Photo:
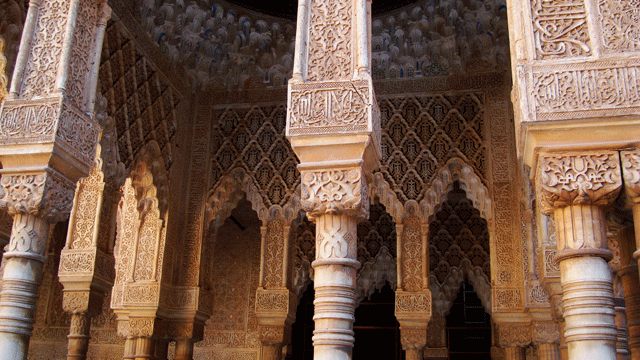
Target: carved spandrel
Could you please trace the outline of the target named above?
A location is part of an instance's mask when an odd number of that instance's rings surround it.
[[[548,213],[555,209],[572,205],[591,205],[604,206],[610,204],[617,196],[622,186],[619,162],[619,154],[615,152],[605,152],[581,154],[541,154],[538,178],[538,188],[543,208]]]

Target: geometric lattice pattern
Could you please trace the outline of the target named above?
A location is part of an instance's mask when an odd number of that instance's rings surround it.
[[[437,279],[440,285],[444,285],[447,278],[450,274],[452,268],[463,268],[463,262],[468,261],[473,268],[480,267],[490,282],[490,247],[489,234],[486,220],[482,218],[478,210],[474,208],[471,201],[466,198],[465,192],[457,186],[448,195],[448,199],[442,203],[441,210],[437,212],[429,226],[429,256],[430,274]]]
[[[258,106],[250,108],[229,107],[223,110],[214,111],[214,122],[211,140],[212,148],[211,183],[214,187],[220,179],[232,169],[241,167],[250,175],[261,195],[266,206],[278,205],[282,206],[286,205],[300,182],[300,175],[297,169],[298,161],[285,136],[286,116],[286,109],[284,104],[269,106]]]
[[[452,157],[461,157],[474,167],[480,177],[486,180],[486,149],[484,145],[483,96],[469,93],[458,95],[433,95],[413,97],[407,96],[378,99],[381,112],[382,138],[382,151],[381,172],[402,203],[411,200],[420,201],[439,167]]]
[[[107,27],[104,40],[99,73],[99,90],[107,99],[107,114],[115,120],[117,132],[120,160],[129,168],[137,153],[147,144],[153,140],[157,142],[163,155],[166,169],[171,166],[171,151],[170,144],[176,132],[175,109],[179,101],[170,87],[161,77],[159,73],[155,68],[136,47],[135,42],[125,36],[116,22],[110,21]]]
[[[358,246],[358,259],[363,266],[366,262],[373,263],[376,256],[382,247],[386,247],[390,254],[395,260],[397,251],[397,239],[395,223],[390,215],[386,211],[384,205],[377,203],[373,203],[370,207],[370,211],[368,220],[359,223],[357,228]]]

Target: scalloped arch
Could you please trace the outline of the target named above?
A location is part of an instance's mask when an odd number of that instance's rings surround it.
[[[455,181],[459,182],[461,187],[465,192],[468,199],[472,201],[474,207],[479,210],[482,217],[490,223],[493,216],[491,201],[488,190],[482,182],[481,178],[476,174],[473,168],[462,159],[458,158],[452,158],[443,166],[439,168],[434,179],[425,191],[424,199],[420,203],[419,209],[423,219],[430,221],[432,217],[437,211],[437,209],[446,199],[447,194],[453,189],[453,185]]]
[[[243,168],[237,168],[230,171],[229,174],[221,178],[218,183],[207,195],[205,213],[205,224],[209,224],[214,220],[216,227],[231,214],[231,212],[246,193],[246,198],[252,205],[252,209],[256,211],[260,220],[264,223],[268,220],[269,210],[265,205],[259,192],[258,188],[253,182],[250,175],[249,176]]]

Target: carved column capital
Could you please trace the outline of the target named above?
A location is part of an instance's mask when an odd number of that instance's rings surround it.
[[[73,203],[75,183],[50,168],[44,171],[21,173],[3,173],[0,182],[0,208],[4,209],[12,216],[18,213],[37,216],[46,220],[51,223],[62,221],[68,217]]]
[[[620,153],[621,157],[622,171],[624,179],[625,190],[625,194],[630,205],[640,205],[640,150],[637,149],[632,151],[623,151]]]
[[[538,186],[538,192],[541,196],[541,206],[548,215],[556,209],[574,205],[588,205],[605,206],[611,204],[617,197],[622,185],[618,151],[603,151],[602,152],[571,154],[540,154],[537,182]]]
[[[504,348],[519,347],[524,347],[530,344],[532,339],[531,328],[530,324],[500,324],[498,328],[498,338],[500,346]]]
[[[65,312],[72,314],[88,314],[90,317],[98,314],[102,311],[103,294],[85,290],[73,291],[63,290],[63,300],[62,305]]]
[[[401,327],[401,343],[404,350],[422,350],[426,346],[427,338],[427,328],[405,328]]]
[[[558,325],[552,321],[545,322],[535,322],[532,326],[532,342],[536,345],[548,343],[554,343],[559,344],[560,340],[560,333]]]
[[[352,167],[321,169],[305,169],[301,166],[302,199],[301,204],[311,220],[325,214],[336,215],[342,214],[362,219],[367,218],[369,213],[369,192],[365,174],[361,165]]]

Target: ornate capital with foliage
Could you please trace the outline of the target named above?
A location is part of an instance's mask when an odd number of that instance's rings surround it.
[[[532,338],[531,333],[531,326],[528,324],[525,325],[521,324],[501,324],[498,331],[499,341],[500,346],[504,348],[511,347],[523,347],[528,346],[531,342]]]
[[[361,167],[312,170],[302,170],[302,196],[301,203],[303,208],[308,214],[310,218],[316,218],[325,214],[330,214],[335,215],[344,214],[360,218],[364,218],[368,217],[369,209],[369,196],[367,182],[365,175]]]
[[[539,164],[537,180],[541,203],[544,211],[550,214],[553,210],[573,205],[590,205],[605,206],[614,201],[622,186],[618,152],[610,151],[601,151],[603,152],[572,154],[541,154]]]
[[[69,215],[73,202],[75,187],[75,183],[50,168],[44,171],[27,173],[5,173],[0,180],[0,208],[6,210],[10,215],[23,214],[38,216],[53,223],[64,220]]]
[[[632,205],[636,205],[640,204],[640,150],[637,149],[632,151],[621,151],[621,157],[622,171],[624,179],[625,191],[628,200]]]
[[[404,350],[422,350],[426,346],[427,338],[427,328],[401,328],[401,343]]]
[[[560,339],[560,334],[558,325],[552,321],[546,322],[537,322],[532,325],[532,340],[534,344],[559,343]]]

